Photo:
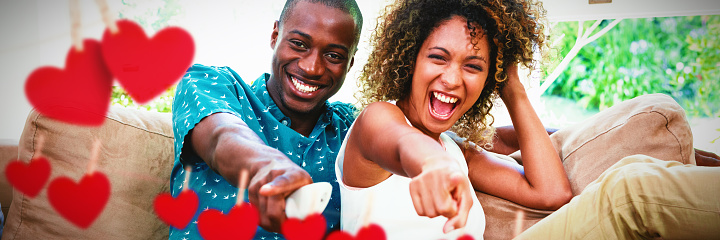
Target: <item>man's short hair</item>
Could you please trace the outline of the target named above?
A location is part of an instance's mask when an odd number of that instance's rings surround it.
[[[360,10],[355,0],[287,0],[280,15],[279,22],[282,27],[283,22],[287,20],[287,18],[299,1],[303,1],[313,3],[320,3],[326,6],[337,9],[350,14],[353,18],[356,25],[355,33],[356,41],[357,43],[359,40],[363,23],[363,18]]]

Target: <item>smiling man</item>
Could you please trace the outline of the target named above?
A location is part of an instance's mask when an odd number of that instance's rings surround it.
[[[353,106],[345,103],[329,103],[328,99],[340,89],[353,62],[362,26],[362,15],[354,0],[287,0],[279,20],[275,22],[270,44],[274,52],[271,73],[262,75],[250,85],[246,84],[236,72],[229,68],[195,65],[190,68],[178,86],[173,108],[176,159],[171,178],[172,195],[177,196],[184,188],[184,178],[189,174],[188,187],[198,193],[200,200],[199,208],[190,224],[184,229],[170,228],[170,239],[200,239],[197,219],[204,209],[217,209],[226,214],[237,202],[240,171],[244,169],[249,171],[248,201],[260,211],[260,226],[255,239],[279,239],[283,236],[277,233],[286,219],[284,210],[286,197],[301,186],[315,182],[330,182],[333,186],[331,199],[323,214],[327,220],[328,232],[339,229],[340,206],[338,185],[335,180],[334,161],[342,141],[355,118]]]

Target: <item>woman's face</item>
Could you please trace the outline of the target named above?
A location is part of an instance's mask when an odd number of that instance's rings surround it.
[[[487,79],[490,60],[488,41],[481,29],[477,28],[477,34],[482,36],[474,47],[471,42],[470,31],[467,27],[466,18],[454,16],[434,29],[422,45],[417,58],[412,81],[412,89],[408,98],[399,100],[398,104],[413,125],[425,133],[436,138],[443,132],[449,129],[466,112],[472,107],[479,97]]]

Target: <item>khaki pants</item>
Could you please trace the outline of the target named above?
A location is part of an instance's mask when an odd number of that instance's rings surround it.
[[[595,181],[588,185],[584,191],[564,206],[525,231],[516,239],[647,239],[660,237],[664,239],[720,239],[720,167],[703,167],[672,161],[664,161],[643,155],[634,155],[623,159],[609,168]]]
[[[577,196],[592,182],[596,180],[606,170],[625,157],[640,154],[667,161],[674,161],[686,164],[695,164],[692,133],[684,111],[671,97],[660,94],[649,94],[617,104],[574,126],[563,127],[557,132],[551,135],[551,140],[562,161],[571,184],[573,194]],[[484,236],[486,240],[499,239],[510,239],[533,225],[553,212],[528,208],[503,199],[480,192],[476,192],[486,214],[487,224]],[[509,155],[521,163],[521,153]]]

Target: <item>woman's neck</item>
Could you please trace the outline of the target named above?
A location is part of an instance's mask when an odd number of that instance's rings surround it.
[[[411,126],[417,129],[426,135],[432,138],[442,144],[440,137],[440,133],[436,133],[432,132],[426,128],[420,119],[419,112],[411,103],[410,98],[399,100],[395,103],[401,110],[405,116]]]

